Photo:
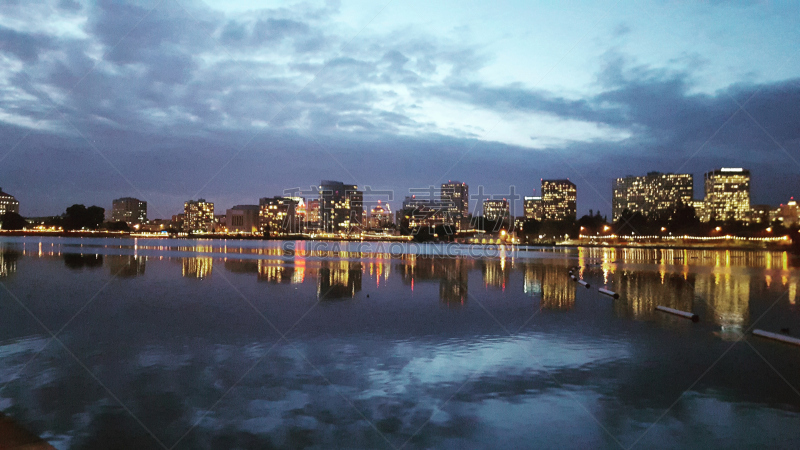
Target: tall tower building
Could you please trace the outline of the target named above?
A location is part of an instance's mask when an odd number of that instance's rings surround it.
[[[196,201],[192,200],[185,202],[185,208],[183,226],[184,231],[190,232],[201,231],[208,231],[209,226],[214,225],[214,204],[201,198]]]
[[[328,232],[353,231],[362,227],[364,215],[363,206],[363,192],[358,190],[357,185],[347,185],[337,181],[322,180],[319,187],[319,197],[320,201],[319,210],[320,223],[322,231]]]
[[[577,215],[576,202],[576,185],[567,179],[541,180],[541,182],[543,220],[555,221],[570,220],[575,220]]]
[[[726,220],[747,221],[750,211],[750,170],[739,168],[720,168],[720,169],[704,173],[705,189],[705,214],[708,218],[722,221]]]
[[[691,207],[693,196],[693,176],[689,174],[679,174],[651,172],[644,176],[628,176],[614,180],[613,185],[612,216],[614,221],[618,220],[625,209],[634,212],[638,212],[646,216],[650,216],[662,212],[672,210],[679,202]]]
[[[147,202],[139,200],[135,198],[127,197],[117,199],[113,200],[112,207],[111,220],[114,222],[125,222],[130,226],[147,222]]]
[[[468,184],[456,181],[449,181],[441,185],[441,195],[440,195],[444,217],[444,223],[456,226],[456,228],[461,229],[465,227],[467,219],[469,215],[469,193]]]

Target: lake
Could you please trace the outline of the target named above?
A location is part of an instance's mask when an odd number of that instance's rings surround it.
[[[800,348],[750,335],[754,328],[800,336],[799,271],[792,257],[784,252],[589,248],[502,249],[482,247],[343,242],[0,237],[0,411],[57,448],[203,449],[320,448],[660,448],[664,447],[715,448],[744,447],[798,448],[800,441]],[[658,304],[699,314],[698,323],[654,310]],[[571,281],[568,271],[575,265],[590,289]],[[616,300],[596,291],[602,285],[621,294]]]

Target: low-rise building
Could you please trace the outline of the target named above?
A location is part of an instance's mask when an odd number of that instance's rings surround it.
[[[260,209],[259,205],[237,205],[226,211],[226,228],[229,233],[259,233],[260,219],[259,217]]]
[[[0,187],[0,216],[7,212],[11,212],[19,214],[19,203],[15,197],[5,192]]]

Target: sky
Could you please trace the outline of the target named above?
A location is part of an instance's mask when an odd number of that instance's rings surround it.
[[[578,187],[578,215],[594,210],[610,216],[612,180],[654,171],[694,174],[696,198],[703,198],[702,173],[721,167],[743,167],[751,170],[751,203],[778,205],[800,191],[800,3],[760,1],[611,1],[607,2],[463,1],[320,1],[286,2],[163,0],[82,2],[77,0],[8,1],[0,6],[0,188],[18,198],[23,216],[57,215],[76,202],[110,209],[113,198],[131,196],[147,201],[149,218],[167,218],[182,211],[185,200],[201,198],[214,202],[217,212],[295,189],[309,191],[322,180],[336,180],[372,190],[366,201],[387,201],[396,209],[410,191],[457,179],[491,196],[538,195],[542,178],[570,178]],[[520,200],[511,213],[522,215]]]

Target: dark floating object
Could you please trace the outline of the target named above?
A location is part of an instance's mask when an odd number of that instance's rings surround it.
[[[590,284],[587,282],[583,280],[579,280],[578,283],[586,287],[587,289],[590,288]]]
[[[619,294],[613,291],[603,288],[599,288],[598,291],[603,294],[607,295],[615,299],[617,299],[619,298]]]
[[[369,298],[369,294],[367,294],[366,297]]]
[[[756,329],[751,333],[757,336],[775,340],[794,345],[800,346],[800,339],[776,333],[768,332],[760,329]]]
[[[660,311],[665,312],[682,317],[689,319],[695,323],[699,321],[699,315],[675,309],[663,306],[656,306],[656,309]]]

